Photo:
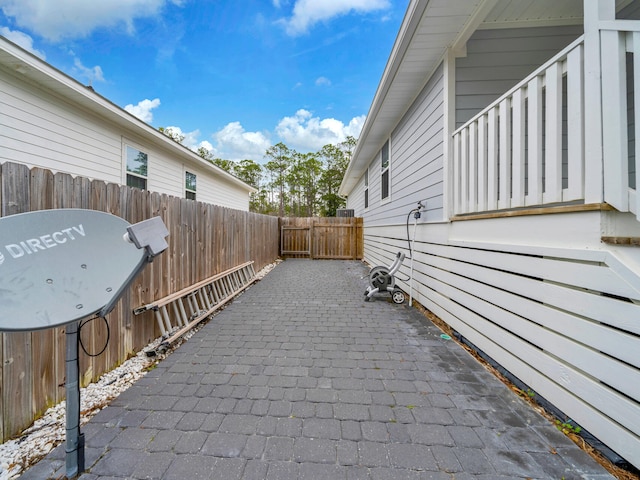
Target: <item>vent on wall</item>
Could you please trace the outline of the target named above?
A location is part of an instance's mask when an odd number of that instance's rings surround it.
[[[338,209],[336,212],[336,217],[354,217],[354,209]]]

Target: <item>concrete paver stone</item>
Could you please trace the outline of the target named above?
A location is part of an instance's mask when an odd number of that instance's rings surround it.
[[[441,332],[416,310],[381,299],[363,302],[369,269],[361,262],[294,260],[286,260],[220,312],[183,345],[85,425],[87,464],[81,480],[139,479],[300,480],[446,480],[518,478],[604,480],[612,476],[499,381],[455,342],[440,338]],[[57,479],[64,477],[64,450],[62,445],[22,475],[23,480]]]

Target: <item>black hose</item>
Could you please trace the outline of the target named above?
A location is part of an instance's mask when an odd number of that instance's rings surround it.
[[[95,317],[80,323],[78,330],[78,339],[81,347],[85,354],[90,357],[96,357],[102,354],[106,349],[109,343],[110,337],[110,330],[109,325],[105,317]],[[82,327],[83,327],[90,322],[98,318],[102,318],[104,320],[107,331],[107,338],[104,347],[98,353],[94,354],[90,354],[85,347],[82,341],[81,332]]]
[[[416,209],[412,209],[409,213],[407,217],[406,223],[406,227],[407,241],[408,245],[409,255],[408,259],[411,259],[412,255],[412,250],[410,237],[409,230],[409,220],[412,214],[420,210]]]

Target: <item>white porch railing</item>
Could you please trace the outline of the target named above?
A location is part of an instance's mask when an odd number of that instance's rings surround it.
[[[453,201],[454,215],[561,203],[584,200],[584,99],[583,38],[581,37],[453,133]]]
[[[581,37],[453,133],[453,198],[454,214],[461,214],[585,201],[584,116],[594,113],[586,111],[584,84],[584,43]],[[634,53],[640,51],[640,21],[624,20],[612,20],[599,22],[602,110],[602,136],[596,144],[602,147],[602,162],[594,175],[603,176],[601,198],[621,212],[632,212],[640,220],[640,195],[636,195],[636,187],[640,185],[640,171],[636,166],[636,159],[640,158],[640,90],[634,87],[640,83],[640,60]]]

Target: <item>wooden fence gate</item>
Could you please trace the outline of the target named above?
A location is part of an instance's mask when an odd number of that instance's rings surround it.
[[[363,259],[363,218],[328,218],[322,217],[300,218],[280,218],[280,253],[282,257],[295,258],[330,259]]]

